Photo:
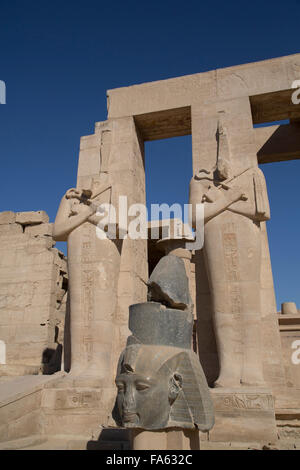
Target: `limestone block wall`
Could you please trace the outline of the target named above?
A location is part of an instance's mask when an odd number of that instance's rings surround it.
[[[298,398],[298,407],[300,404],[300,313],[287,315],[278,314],[278,318],[281,339],[284,367],[286,380],[286,384],[290,391],[294,391]]]
[[[54,242],[52,238],[52,226],[49,222],[48,216],[44,211],[15,213],[10,211],[0,213],[0,362],[0,375],[18,375],[42,372],[51,373],[60,370],[60,360],[63,341],[66,308],[67,270],[66,259],[63,254],[54,247]]]

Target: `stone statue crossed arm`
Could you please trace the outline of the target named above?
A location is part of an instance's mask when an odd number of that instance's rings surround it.
[[[195,215],[195,204],[204,203],[204,221],[205,223],[227,210],[243,215],[257,222],[265,221],[270,219],[270,209],[268,199],[265,179],[261,169],[255,168],[249,168],[237,176],[232,178],[228,181],[217,181],[208,173],[202,177],[193,177],[190,184],[190,202],[192,205],[192,225],[194,229],[196,224]]]
[[[215,188],[211,189],[213,184],[211,179],[207,178],[198,181],[194,176],[190,183],[190,194],[189,201],[192,206],[192,227],[196,229],[196,204],[204,203],[204,221],[205,223],[223,212],[231,205],[240,200],[245,200],[245,196],[243,192],[240,188],[231,188],[225,191],[220,191]],[[208,191],[213,198],[211,200],[207,195]]]
[[[54,224],[53,237],[56,241],[66,241],[69,234],[75,229],[87,221],[97,226],[99,222],[103,217],[102,213],[100,216],[96,215],[99,205],[96,199],[102,193],[111,188],[111,186],[103,185],[92,195],[92,191],[88,190],[79,190],[75,188],[69,189],[63,197],[60,204]]]
[[[68,236],[71,232],[89,219],[97,210],[97,206],[93,204],[82,203],[83,192],[73,188],[68,190],[62,199],[58,210],[53,229],[53,238],[57,241],[67,241]]]
[[[257,167],[250,168],[241,175],[236,177],[237,182],[244,190],[247,196],[247,202],[242,202],[238,201],[230,206],[228,210],[247,217],[257,222],[265,221],[270,219],[270,209],[265,178],[263,172]]]

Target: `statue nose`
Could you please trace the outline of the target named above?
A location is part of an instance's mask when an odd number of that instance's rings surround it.
[[[128,410],[129,411],[134,408],[135,404],[134,390],[132,386],[127,386],[124,398],[124,409]]]

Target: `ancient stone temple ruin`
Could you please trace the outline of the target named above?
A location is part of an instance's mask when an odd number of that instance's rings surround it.
[[[300,79],[300,54],[290,56],[112,90],[107,92],[108,112],[107,121],[96,123],[94,134],[81,137],[77,181],[62,197],[55,221],[50,224],[46,212],[1,212],[0,218],[0,449],[227,449],[300,448],[300,366],[295,349],[300,343],[300,314],[295,304],[287,301],[277,313],[266,224],[272,214],[262,164],[300,159],[300,105],[295,104],[293,83]],[[192,134],[193,177],[190,183],[191,227],[197,230],[197,205],[203,208],[204,246],[192,248],[193,231],[184,224],[180,238],[175,232],[180,220],[165,220],[149,223],[146,230],[148,236],[138,239],[123,236],[127,223],[122,204],[144,204],[146,195],[144,142]],[[101,214],[98,210],[104,203],[115,207],[118,221],[114,237],[99,237]],[[67,241],[67,257],[55,248],[55,241]],[[273,123],[285,120],[290,123],[256,127],[255,124]],[[110,232],[110,213],[104,228]],[[154,226],[158,235],[154,240],[150,235]]]

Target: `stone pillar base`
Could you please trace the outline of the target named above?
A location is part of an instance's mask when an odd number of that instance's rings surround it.
[[[167,430],[150,431],[136,430],[132,430],[132,444],[133,450],[200,450],[200,441],[199,432],[195,430],[177,430],[169,429]]]

